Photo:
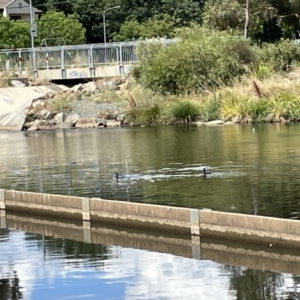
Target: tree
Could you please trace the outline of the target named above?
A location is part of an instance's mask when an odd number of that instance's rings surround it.
[[[287,0],[255,0],[251,1],[245,0],[207,0],[205,5],[204,22],[206,26],[222,30],[235,30],[240,34],[244,33],[244,36],[250,36],[258,39],[262,41],[273,42],[279,40],[282,36],[291,38],[294,36],[300,37],[298,32],[300,28],[298,12],[300,8],[300,2],[297,0],[285,1]]]
[[[36,40],[37,43],[41,44],[42,40],[47,38],[54,39],[59,39],[61,40],[53,40],[55,46],[58,42],[59,44],[63,38],[66,44],[80,44],[85,43],[85,30],[75,14],[66,16],[63,12],[49,11],[41,17],[37,22],[38,32],[38,37]]]
[[[0,48],[5,49],[21,48],[25,48],[30,46],[30,33],[29,24],[25,22],[20,20],[16,21],[12,21],[7,18],[0,16]]]
[[[165,14],[162,19],[158,19],[157,17],[151,18],[144,22],[140,24],[137,20],[131,21],[126,21],[121,26],[120,30],[118,34],[114,35],[113,40],[116,41],[126,41],[134,39],[146,38],[157,37],[166,37],[170,38],[174,37],[175,22],[169,15]]]
[[[204,3],[204,0],[155,0],[151,1],[143,0],[116,0],[112,1],[108,0],[77,0],[74,5],[74,11],[80,16],[80,20],[86,29],[87,31],[87,43],[97,43],[103,41],[103,13],[106,8],[120,5],[119,9],[107,11],[106,16],[106,21],[107,41],[111,40],[113,36],[116,36],[119,32],[121,37],[126,32],[128,32],[128,27],[132,28],[136,26],[136,23],[127,23],[136,21],[140,25],[150,19],[155,20],[163,20],[165,15],[168,15],[175,22],[175,26],[178,27],[185,26],[191,23],[201,23],[202,19],[202,11]],[[123,33],[120,33],[121,26],[127,21],[125,28],[122,29]]]

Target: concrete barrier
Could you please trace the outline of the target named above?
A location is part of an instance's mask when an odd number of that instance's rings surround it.
[[[195,231],[195,226],[191,218],[191,209],[154,205],[135,203],[119,201],[103,200],[99,198],[90,198],[90,212],[92,221],[104,221],[108,223],[115,223],[132,225],[139,228],[146,228],[161,229],[185,233],[191,233]],[[199,222],[198,224],[198,235],[199,233]]]
[[[244,244],[231,241],[204,237],[201,238],[201,242],[197,246],[198,252],[202,256],[195,256],[195,245],[192,241],[191,237],[166,233],[147,232],[136,229],[127,229],[91,223],[89,229],[83,226],[81,221],[77,220],[68,221],[64,219],[43,218],[34,216],[30,217],[26,215],[7,213],[4,222],[0,225],[6,225],[0,228],[11,228],[45,236],[62,239],[68,239],[80,242],[96,244],[120,246],[124,248],[131,248],[170,254],[190,258],[214,261],[225,265],[244,266],[253,269],[267,270],[273,272],[284,273],[299,274],[300,270],[300,258],[298,249],[273,247],[247,243]]]
[[[289,220],[276,218],[230,213],[174,207],[117,201],[107,200],[99,198],[86,198],[69,196],[45,194],[7,190],[0,190],[0,210],[5,211],[10,211],[25,212],[33,214],[55,216],[82,221],[86,230],[86,241],[91,240],[90,231],[90,222],[97,222],[114,224],[119,225],[126,225],[145,230],[154,230],[182,234],[186,234],[193,237],[191,240],[194,245],[200,244],[200,236],[215,236],[229,239],[249,241],[267,244],[289,246],[294,247],[300,245],[300,222],[295,220]],[[200,256],[199,250],[196,245],[195,250],[194,257]]]
[[[221,236],[228,239],[241,239],[247,241],[281,244],[285,246],[294,246],[300,243],[300,222],[296,220],[283,219],[270,217],[258,216],[242,214],[218,212],[214,211],[200,210],[199,213],[201,235],[216,236]]]

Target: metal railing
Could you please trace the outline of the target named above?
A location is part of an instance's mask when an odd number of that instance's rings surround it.
[[[59,46],[35,48],[33,52],[30,48],[14,49],[4,49],[0,50],[0,71],[21,71],[30,69],[34,71],[36,70],[55,69],[62,69],[84,67],[94,68],[100,65],[121,65],[133,63],[138,61],[136,54],[136,48],[140,41],[135,42],[109,43],[105,44],[92,44],[65,46]],[[167,45],[175,42],[171,39],[164,39],[162,40],[153,40],[156,42],[160,42]]]

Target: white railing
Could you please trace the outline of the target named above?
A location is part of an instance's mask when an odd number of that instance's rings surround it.
[[[94,68],[100,65],[120,65],[137,62],[138,60],[136,56],[136,48],[139,42],[140,41],[135,42],[130,42],[115,43],[99,44],[90,44],[66,46],[59,46],[35,48],[33,51],[29,48],[15,49],[4,49],[0,50],[0,71],[21,71],[29,69],[35,70],[56,69],[63,69],[81,67],[87,67]],[[167,45],[175,41],[171,39],[164,39],[162,40],[155,40]],[[36,65],[32,65],[34,61]],[[153,40],[149,40],[150,43]],[[36,59],[33,59],[34,55]]]

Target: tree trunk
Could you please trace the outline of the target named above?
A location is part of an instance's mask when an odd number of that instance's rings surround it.
[[[249,0],[246,0],[245,7],[245,19],[244,34],[244,38],[248,38],[249,22]]]

